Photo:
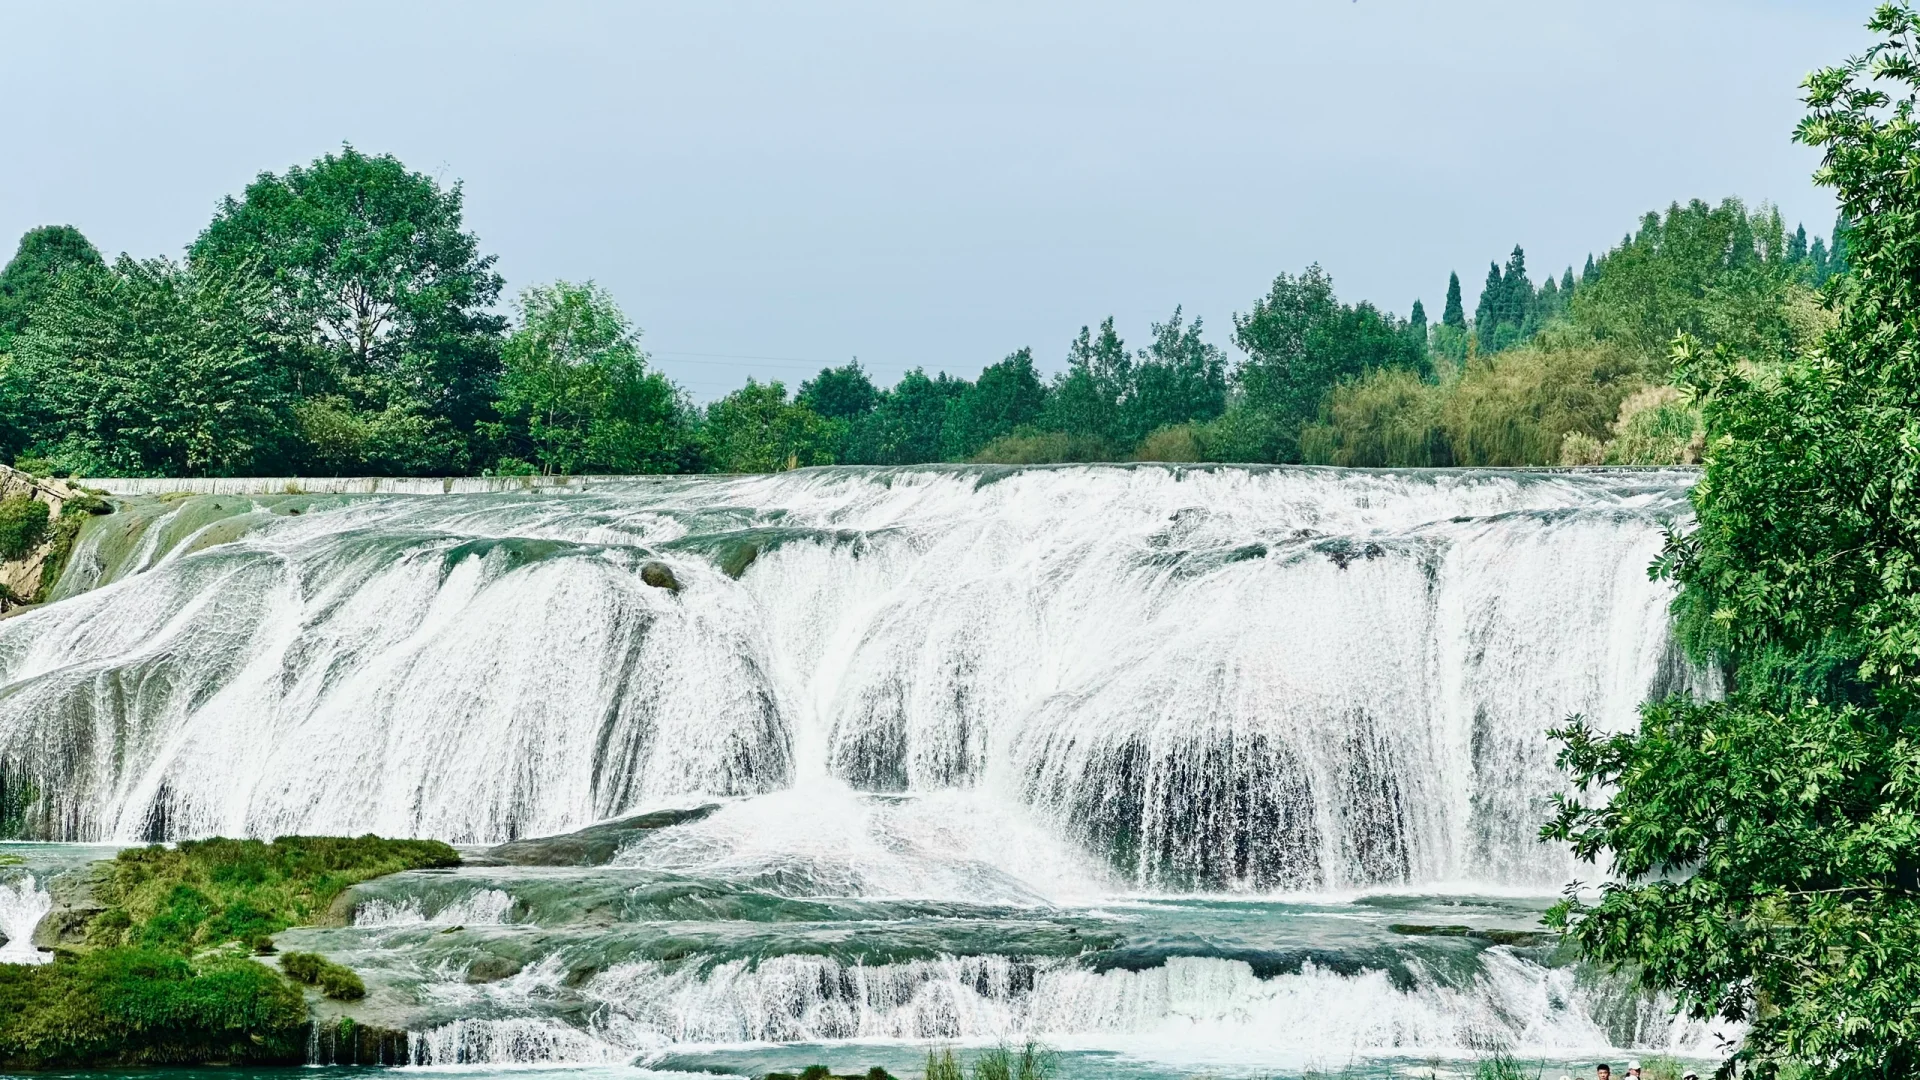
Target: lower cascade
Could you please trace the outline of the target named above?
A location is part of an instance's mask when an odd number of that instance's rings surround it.
[[[472,866],[402,874],[353,889],[350,926],[286,931],[280,947],[320,951],[366,976],[369,997],[341,1015],[396,1032],[414,1064],[622,1062],[743,1069],[770,1045],[891,1047],[901,1063],[929,1043],[1041,1040],[1070,1052],[1269,1068],[1362,1056],[1468,1055],[1503,1048],[1574,1054],[1630,1047],[1706,1056],[1721,1038],[1603,974],[1566,961],[1537,920],[1576,865],[1536,834],[1562,788],[1543,730],[1574,712],[1619,730],[1651,695],[1717,688],[1680,658],[1668,628],[1669,588],[1646,571],[1687,509],[1688,470],[1392,471],[1139,465],[805,470],[771,476],[610,480],[560,492],[426,496],[205,495],[137,500],[83,532],[57,602],[0,622],[0,795],[32,838],[66,844],[295,833],[424,836],[470,846]],[[581,865],[521,865],[480,854],[654,810],[679,810]],[[12,941],[29,893],[46,894],[19,876],[0,882],[0,932]],[[315,1041],[315,1060],[341,1057],[332,1035]]]

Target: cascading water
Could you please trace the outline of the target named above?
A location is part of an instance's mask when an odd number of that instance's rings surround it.
[[[1667,526],[1684,515],[1688,471],[1402,472],[1147,466],[829,469],[762,477],[635,480],[558,493],[333,498],[221,495],[139,503],[88,532],[58,604],[0,623],[0,760],[45,839],[87,840],[370,831],[482,844],[565,831],[643,809],[721,801],[717,814],[657,833],[596,873],[620,913],[583,921],[525,901],[547,878],[473,869],[450,900],[441,875],[407,875],[358,899],[360,927],[309,933],[374,974],[375,996],[438,1033],[416,1044],[422,1060],[620,1057],[716,1042],[1015,1037],[1118,1046],[1180,1033],[1267,1053],[1319,1044],[1359,1052],[1621,1044],[1700,1046],[1704,1033],[1667,1027],[1500,929],[1537,920],[1538,904],[1493,908],[1481,936],[1424,937],[1352,905],[1377,896],[1551,893],[1573,873],[1567,854],[1535,839],[1559,780],[1543,728],[1575,712],[1617,730],[1650,694],[1713,687],[1678,658],[1666,626],[1667,588],[1646,575]],[[629,898],[667,881],[732,900],[715,910],[651,910]],[[1331,945],[1299,927],[1341,930],[1330,904],[1369,928]],[[650,956],[665,924],[689,952]],[[1291,928],[1239,912],[1219,923],[1233,896]]]

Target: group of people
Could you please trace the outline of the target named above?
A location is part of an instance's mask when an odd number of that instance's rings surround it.
[[[1643,1076],[1641,1063],[1636,1060],[1629,1063],[1626,1073],[1628,1080],[1643,1080]],[[1611,1065],[1603,1062],[1595,1065],[1596,1080],[1613,1080]],[[1699,1074],[1690,1068],[1682,1074],[1682,1080],[1699,1080]],[[1572,1080],[1571,1076],[1563,1076],[1559,1080]]]

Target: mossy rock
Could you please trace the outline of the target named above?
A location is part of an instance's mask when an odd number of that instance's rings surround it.
[[[640,575],[643,584],[678,594],[682,587],[671,568],[665,564],[657,561],[649,561],[641,566]]]

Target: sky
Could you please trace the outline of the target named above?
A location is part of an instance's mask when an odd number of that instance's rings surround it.
[[[782,3],[38,3],[0,2],[0,68],[10,103],[0,147],[0,238],[43,224],[76,224],[107,254],[180,255],[228,193],[348,143],[465,187],[467,219],[513,292],[536,282],[591,279],[608,288],[641,330],[653,362],[703,401],[756,377],[789,384],[855,356],[883,383],[917,365],[969,377],[1023,345],[1056,371],[1077,328],[1110,315],[1135,346],[1179,304],[1219,345],[1277,275],[1320,262],[1342,296],[1406,314],[1416,297],[1438,318],[1449,270],[1459,271],[1470,311],[1489,263],[1522,243],[1536,279],[1613,245],[1646,211],[1691,198],[1767,201],[1820,235],[1831,230],[1833,199],[1809,180],[1818,156],[1790,141],[1804,75],[1865,48],[1871,3],[1678,0],[1327,0]]]

